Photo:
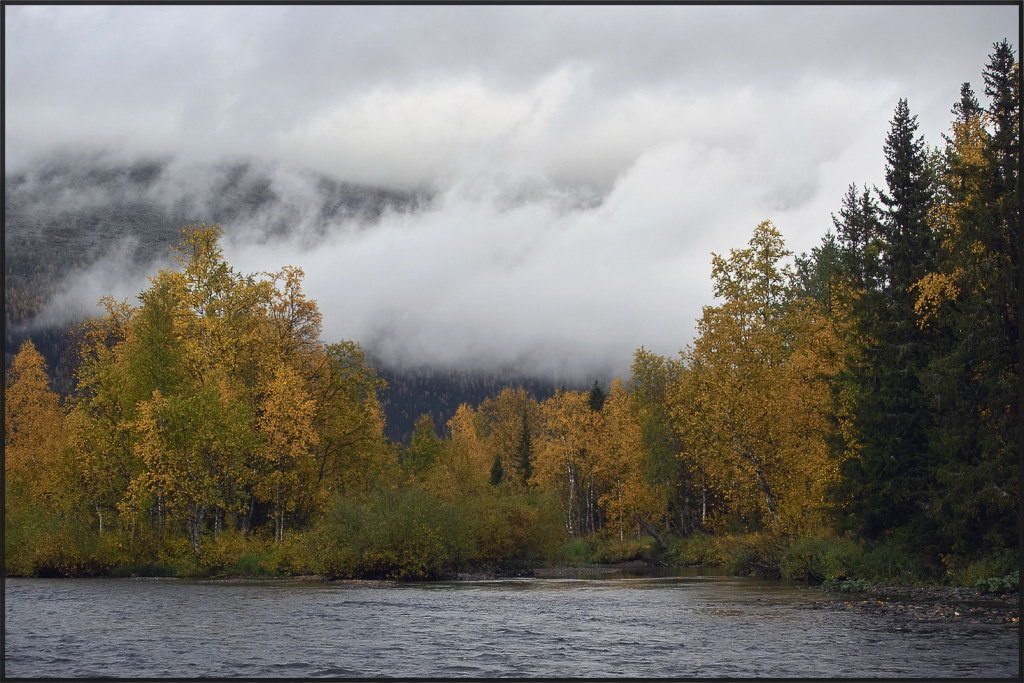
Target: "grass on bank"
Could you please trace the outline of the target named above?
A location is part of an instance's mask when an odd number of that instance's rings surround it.
[[[205,539],[197,555],[183,537],[159,537],[138,532],[132,536],[113,529],[98,537],[95,528],[76,518],[53,515],[30,516],[8,508],[5,533],[5,571],[7,576],[83,576],[268,577],[312,574],[337,578],[436,579],[464,571],[511,573],[551,564],[580,565],[639,561],[669,565],[719,567],[731,574],[800,581],[837,590],[861,590],[870,584],[937,584],[974,587],[993,593],[1019,590],[1018,552],[1010,548],[980,557],[943,556],[927,562],[891,540],[872,545],[830,535],[787,537],[763,533],[720,535],[701,534],[667,539],[663,548],[647,535],[634,538],[589,537],[565,540],[556,503],[533,493],[509,491],[503,495],[447,501],[415,487],[391,490],[362,500],[338,500],[321,522],[310,530],[287,534],[283,542],[275,542],[266,532],[247,535],[229,531]]]

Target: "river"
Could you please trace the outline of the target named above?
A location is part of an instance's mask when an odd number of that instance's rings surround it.
[[[817,590],[778,582],[722,576],[607,576],[579,579],[522,579],[398,584],[390,582],[205,581],[168,579],[7,579],[5,594],[6,675],[16,677],[446,677],[951,677],[1009,677],[1018,676],[1018,629],[1004,624],[929,623],[908,627],[849,611],[812,608]]]

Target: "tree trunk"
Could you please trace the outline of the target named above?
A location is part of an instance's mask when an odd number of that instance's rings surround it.
[[[568,514],[566,520],[570,539],[576,536],[573,522],[574,504],[574,496],[576,485],[574,471],[571,462],[566,461],[567,469],[568,491],[569,492],[568,501]]]
[[[707,489],[706,484],[702,480],[701,491],[701,524],[703,527],[706,523],[707,511]]]
[[[205,505],[192,504],[192,513],[188,521],[188,535],[194,552],[198,555],[200,551],[200,543],[203,519],[205,514]]]
[[[637,520],[640,525],[655,541],[658,548],[662,551],[666,550],[667,548],[666,544],[663,538],[649,522],[641,517],[638,517]]]
[[[621,489],[621,483],[617,477],[616,483],[619,514],[619,533],[620,541],[624,540],[624,518],[621,500],[622,500]]]
[[[284,516],[281,487],[280,482],[276,483],[275,496],[274,512],[275,520],[275,540],[280,543],[283,539],[283,524]]]
[[[241,530],[244,535],[248,535],[251,529],[251,521],[254,510],[255,503],[254,499],[250,497],[246,512],[241,521]]]

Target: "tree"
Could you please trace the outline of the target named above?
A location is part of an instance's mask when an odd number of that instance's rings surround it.
[[[552,492],[559,502],[567,535],[572,538],[593,533],[601,526],[594,477],[593,443],[598,415],[590,407],[588,395],[581,392],[559,391],[540,405],[542,417],[540,434],[536,440],[533,481],[543,489]]]
[[[632,410],[640,427],[645,455],[641,470],[652,494],[659,497],[659,505],[665,512],[666,526],[682,534],[691,534],[701,526],[706,508],[707,491],[705,477],[698,458],[691,452],[683,448],[681,438],[671,415],[674,408],[670,405],[672,388],[678,385],[683,370],[678,363],[641,347],[634,353],[629,388]]]
[[[526,484],[533,473],[532,461],[534,436],[540,420],[538,404],[523,387],[503,389],[496,397],[486,399],[479,405],[479,436],[490,452],[492,463],[495,458],[500,459],[504,480]]]
[[[960,101],[953,108],[952,136],[947,136],[941,198],[931,217],[941,239],[934,270],[923,275],[914,287],[919,325],[931,332],[936,341],[931,359],[920,375],[935,415],[930,441],[935,489],[928,510],[939,544],[956,552],[972,554],[994,547],[1011,547],[1015,542],[1015,448],[1014,421],[1019,412],[1019,397],[1014,387],[1020,372],[1015,348],[1018,287],[1013,262],[1011,229],[1000,214],[1000,174],[994,142],[986,124],[996,118],[980,108],[968,84],[963,84]],[[991,62],[1007,72],[1014,68],[1001,60],[998,49]]]
[[[396,478],[398,463],[391,453],[383,436],[384,416],[377,394],[387,385],[366,362],[365,353],[356,342],[344,341],[320,348],[309,356],[307,367],[311,397],[316,407],[314,423],[319,438],[314,448],[316,474],[306,490],[309,495],[299,510],[301,519],[311,519],[316,510],[328,502],[325,498],[337,493],[350,496],[363,494]]]
[[[819,246],[812,248],[811,253],[796,258],[796,272],[800,294],[814,299],[823,305],[830,306],[834,298],[833,288],[836,284],[839,273],[842,266],[842,253],[835,235],[831,232],[827,232]]]
[[[499,486],[504,480],[504,473],[501,458],[499,454],[495,454],[490,473],[490,482],[491,486]]]
[[[826,320],[813,305],[795,298],[795,279],[781,235],[767,220],[756,228],[747,249],[731,250],[729,258],[713,255],[714,294],[723,300],[719,306],[707,306],[698,325],[699,335],[691,350],[682,355],[688,371],[681,375],[674,416],[684,436],[684,447],[702,454],[700,461],[713,487],[722,494],[729,509],[719,511],[717,523],[783,531],[807,530],[822,522],[826,491],[836,477],[836,468],[828,453],[826,412],[830,398],[828,381],[834,372],[834,341]]]
[[[425,476],[439,460],[442,450],[442,444],[436,433],[433,420],[429,414],[423,414],[417,421],[406,452],[405,463],[408,469],[419,477]]]
[[[15,490],[36,505],[53,505],[58,491],[55,468],[58,456],[64,446],[65,432],[65,416],[56,393],[51,390],[44,360],[31,341],[25,341],[15,356],[7,373],[4,397],[4,450],[5,478],[10,501]]]
[[[630,398],[620,379],[616,378],[612,383],[604,404],[594,445],[594,473],[599,494],[597,502],[601,509],[606,528],[623,539],[627,532],[634,536],[640,523],[651,529],[653,524],[661,525],[665,512],[663,504],[664,497],[644,476],[646,454],[641,427],[631,407]]]
[[[312,460],[311,447],[319,440],[314,428],[315,404],[309,397],[299,375],[284,362],[275,367],[273,377],[266,390],[255,425],[263,441],[260,455],[267,468],[259,485],[264,497],[272,501],[276,541],[283,540],[285,515],[295,509],[297,499],[300,494],[300,470]]]
[[[606,398],[606,394],[597,381],[595,380],[594,384],[589,393],[589,403],[591,410],[598,412],[602,410]]]
[[[516,462],[520,483],[526,486],[532,476],[532,463],[533,449],[529,426],[525,414],[524,414],[518,443],[516,447]]]
[[[282,540],[286,527],[307,525],[335,494],[361,493],[394,476],[376,392],[381,385],[356,343],[321,344],[320,312],[302,291],[302,270],[288,266],[274,274],[249,275],[236,272],[224,259],[216,225],[186,228],[174,255],[179,270],[160,271],[139,298],[139,307],[104,299],[107,315],[84,326],[78,389],[71,417],[71,448],[77,473],[84,483],[82,498],[96,517],[100,534],[115,520],[129,537],[147,523],[161,534],[183,530],[197,554],[204,534],[231,525],[246,533],[271,518],[276,539]]]
[[[882,203],[885,207],[881,239],[886,293],[893,299],[899,314],[904,311],[910,298],[909,289],[932,264],[935,246],[934,235],[925,221],[932,202],[925,144],[922,136],[917,136],[917,117],[910,115],[907,100],[899,99],[884,147],[887,190],[880,193]]]
[[[487,461],[489,451],[478,436],[476,424],[478,417],[475,411],[468,404],[461,404],[447,424],[450,437],[444,444],[441,462],[435,467],[429,485],[430,490],[442,498],[449,501],[466,498],[479,497],[485,490],[489,479],[493,481],[488,468],[493,468],[494,464]]]
[[[1006,229],[1003,234],[1020,236],[1019,225],[1020,208],[1017,193],[1020,168],[1020,64],[1015,60],[1012,46],[1004,40],[993,45],[993,52],[983,73],[986,94],[990,99],[989,113],[994,129],[992,135],[992,168],[994,172],[994,194],[999,200],[999,212]],[[1019,254],[1019,240],[1009,246]]]
[[[854,306],[858,349],[856,363],[849,365],[851,416],[857,448],[856,457],[845,460],[843,483],[839,490],[843,511],[840,522],[871,539],[900,526],[908,540],[921,546],[934,538],[934,532],[922,511],[928,504],[931,488],[929,434],[933,423],[920,377],[933,351],[934,337],[916,323],[914,285],[935,266],[936,235],[927,217],[933,206],[932,185],[923,139],[917,135],[917,118],[910,115],[906,100],[899,100],[885,145],[887,191],[880,193],[885,208],[879,232],[880,257],[877,297],[872,291]]]

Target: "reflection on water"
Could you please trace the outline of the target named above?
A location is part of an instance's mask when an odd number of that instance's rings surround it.
[[[676,571],[624,570],[618,573],[550,579],[513,579],[405,584],[382,582],[298,583],[294,582],[77,579],[9,579],[6,583],[6,674],[10,676],[67,677],[343,677],[348,676],[487,677],[1011,677],[1017,675],[1017,629],[1007,625],[935,624],[900,631],[875,616],[807,608],[817,592],[783,583]]]

